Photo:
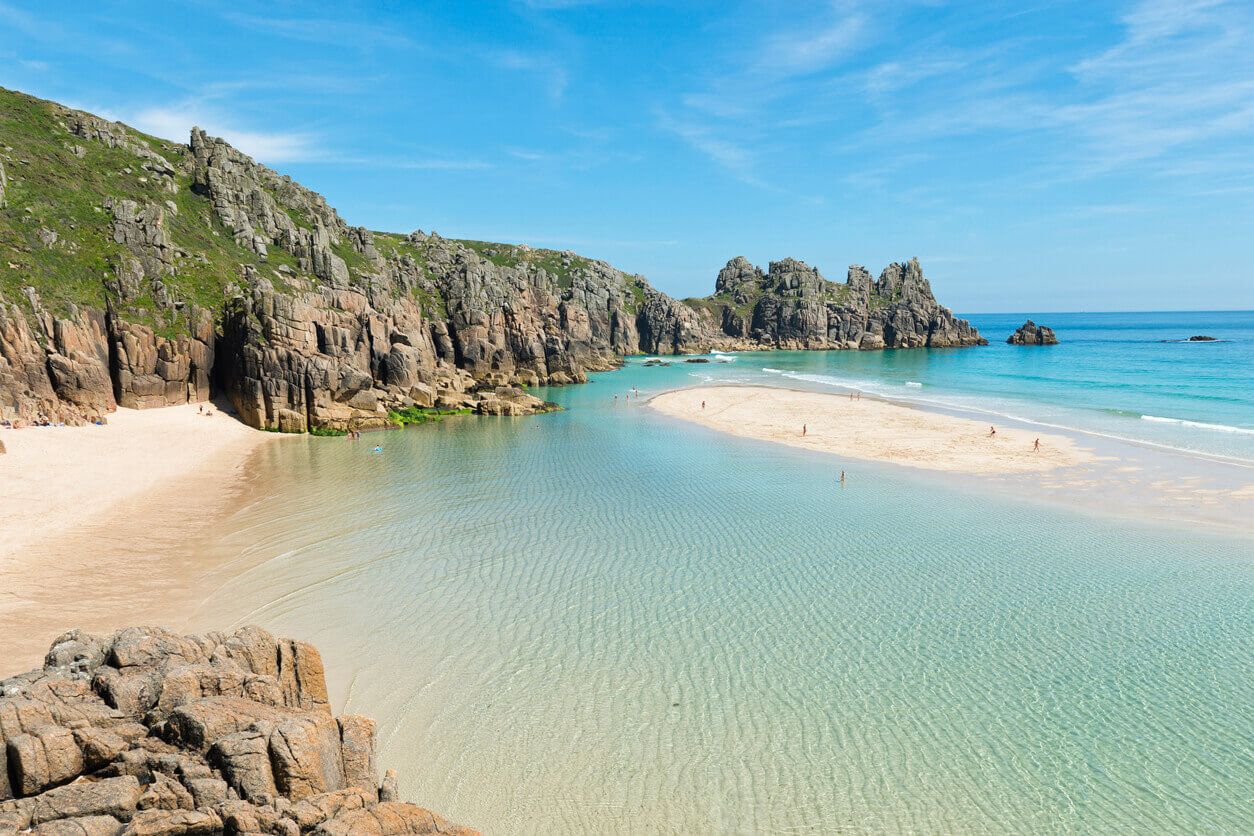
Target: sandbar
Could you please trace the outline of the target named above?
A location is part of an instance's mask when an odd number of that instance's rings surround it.
[[[991,436],[989,423],[914,408],[867,397],[852,399],[845,395],[756,386],[710,386],[671,391],[654,397],[649,404],[665,414],[739,436],[764,440],[852,459],[869,460],[935,471],[970,474],[1022,474],[1072,467],[1094,461],[1095,453],[1066,436],[1042,433],[1027,429],[999,426]]]

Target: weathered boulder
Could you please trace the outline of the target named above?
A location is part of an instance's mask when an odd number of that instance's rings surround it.
[[[419,836],[423,834],[441,834],[445,836],[469,836],[476,831],[455,825],[428,810],[403,802],[382,802],[372,807],[344,812],[318,826],[313,832],[319,836]]]
[[[69,785],[50,790],[32,799],[31,820],[35,824],[61,819],[86,817],[106,815],[123,821],[130,819],[136,809],[143,791],[139,781],[134,776],[124,776],[98,781],[79,781]]]
[[[277,790],[286,797],[298,801],[311,796],[344,788],[344,769],[339,726],[329,713],[315,713],[307,716],[289,719],[276,726],[269,737],[269,752]]]
[[[53,725],[46,725],[36,728],[33,732],[6,738],[6,745],[9,776],[13,791],[18,795],[29,796],[72,780],[82,773],[84,766],[82,753],[70,729]]]
[[[1046,326],[1037,326],[1030,318],[1005,341],[1009,344],[1027,346],[1034,346],[1055,345],[1059,342],[1053,330]]]
[[[183,636],[158,627],[124,629],[106,637],[73,630],[60,636],[47,653],[45,668],[0,681],[0,833],[29,831],[57,836],[214,836],[226,832],[297,836],[308,832],[470,833],[421,808],[396,802],[396,775],[390,770],[380,786],[375,759],[375,723],[359,715],[332,716],[320,656],[314,647],[251,627],[224,634]]]
[[[125,826],[115,818],[107,815],[99,816],[86,816],[70,819],[60,819],[38,825],[32,829],[31,833],[40,836],[117,836]]]
[[[125,836],[213,836],[222,831],[222,821],[214,811],[180,810],[165,810],[153,809],[138,812],[122,831]]]

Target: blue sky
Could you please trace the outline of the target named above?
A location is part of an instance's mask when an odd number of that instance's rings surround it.
[[[738,254],[760,263],[793,255],[841,282],[849,263],[865,263],[876,275],[887,262],[918,256],[942,301],[961,312],[1254,308],[1254,2],[1199,0],[1132,2],[658,2],[531,0],[498,3],[302,2],[66,2],[37,5],[0,0],[0,85],[74,105],[179,141],[195,123],[324,194],[348,222],[390,231],[435,230],[444,235],[569,248],[647,277],[673,296],[707,295],[722,264]]]

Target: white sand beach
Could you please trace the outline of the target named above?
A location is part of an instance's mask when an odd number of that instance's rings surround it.
[[[858,459],[878,461],[929,470],[973,474],[1007,474],[1039,472],[1084,464],[1093,460],[1095,455],[1067,437],[999,426],[991,436],[989,425],[975,420],[920,410],[866,397],[852,400],[846,395],[818,393],[781,388],[748,386],[714,386],[677,390],[654,397],[649,403],[660,412],[728,433]],[[1034,451],[1035,440],[1040,439],[1040,449]]]
[[[2,429],[0,435],[8,452],[0,457],[0,618],[0,674],[34,664],[55,635],[70,625],[102,630],[179,611],[193,591],[195,573],[179,562],[180,546],[204,526],[232,495],[231,487],[243,481],[251,452],[281,437],[250,428],[215,407],[212,418],[199,414],[197,404],[147,410],[117,409],[103,426]]]

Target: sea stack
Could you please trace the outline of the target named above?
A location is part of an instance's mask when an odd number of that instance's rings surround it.
[[[139,627],[101,636],[74,630],[54,641],[42,669],[0,680],[0,832],[102,836],[210,836],[225,833],[348,835],[476,834],[415,805],[397,801],[396,773],[389,770],[380,784],[376,771],[374,722],[364,716],[331,714],[320,653],[308,643],[277,638],[255,626],[230,632],[183,636],[160,628]]]
[[[1053,330],[1046,326],[1038,326],[1030,319],[1006,340],[1008,344],[1025,346],[1042,345],[1055,345],[1059,343]]]

